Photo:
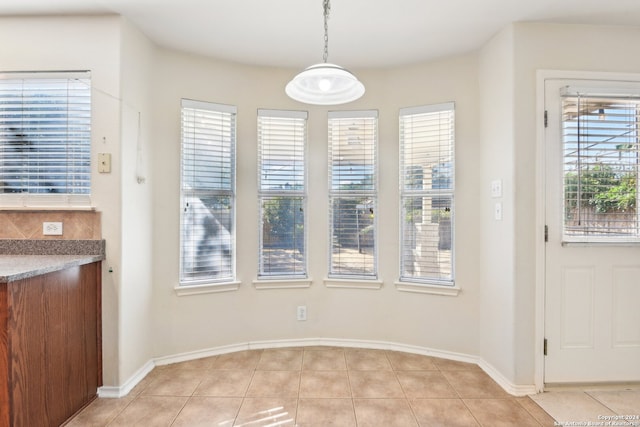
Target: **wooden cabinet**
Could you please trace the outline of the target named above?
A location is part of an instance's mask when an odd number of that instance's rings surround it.
[[[102,385],[101,351],[101,265],[98,261],[40,275],[0,284],[0,426],[26,427],[59,426],[97,396],[97,388]]]

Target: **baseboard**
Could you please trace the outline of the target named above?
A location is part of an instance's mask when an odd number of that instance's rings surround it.
[[[517,385],[512,383],[490,364],[479,357],[462,353],[452,352],[399,343],[370,340],[337,339],[327,338],[309,338],[304,339],[253,341],[166,356],[161,357],[150,360],[120,387],[101,387],[98,393],[99,397],[110,398],[118,398],[126,396],[154,367],[246,350],[293,347],[330,346],[349,348],[359,348],[397,351],[422,355],[469,363],[476,364],[508,393],[515,396],[523,396],[537,393],[535,385]]]
[[[154,360],[150,360],[144,365],[121,386],[103,386],[98,389],[98,397],[105,398],[120,398],[128,395],[131,390],[151,372],[156,365]]]
[[[516,385],[512,383],[490,364],[482,359],[479,358],[477,363],[479,367],[497,383],[508,393],[515,396],[525,396],[535,394],[537,394],[537,389],[534,384],[528,385]]]

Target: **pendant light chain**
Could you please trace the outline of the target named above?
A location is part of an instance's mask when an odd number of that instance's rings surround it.
[[[324,0],[323,4],[324,10],[324,47],[323,62],[327,64],[328,58],[328,21],[330,9],[331,8],[330,4],[330,0]]]

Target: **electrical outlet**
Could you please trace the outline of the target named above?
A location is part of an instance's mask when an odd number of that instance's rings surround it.
[[[61,222],[43,222],[43,235],[62,235],[63,233],[63,223]]]
[[[307,319],[307,307],[303,305],[304,306],[298,306],[297,309],[297,320],[300,321],[306,321]]]
[[[494,204],[494,219],[500,221],[503,219],[503,214],[502,203],[498,202]]]

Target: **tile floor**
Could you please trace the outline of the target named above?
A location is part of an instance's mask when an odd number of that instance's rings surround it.
[[[291,426],[402,426],[554,426],[554,419],[529,397],[514,397],[508,394],[476,365],[436,358],[392,351],[328,347],[306,347],[279,349],[250,350],[157,367],[126,397],[118,399],[97,399],[68,423],[67,427],[88,426]]]
[[[546,392],[530,397],[555,419],[559,425],[589,425],[593,426],[602,425],[615,425],[635,427],[640,427],[640,384],[623,386],[619,385],[611,386],[569,387],[548,387]]]

